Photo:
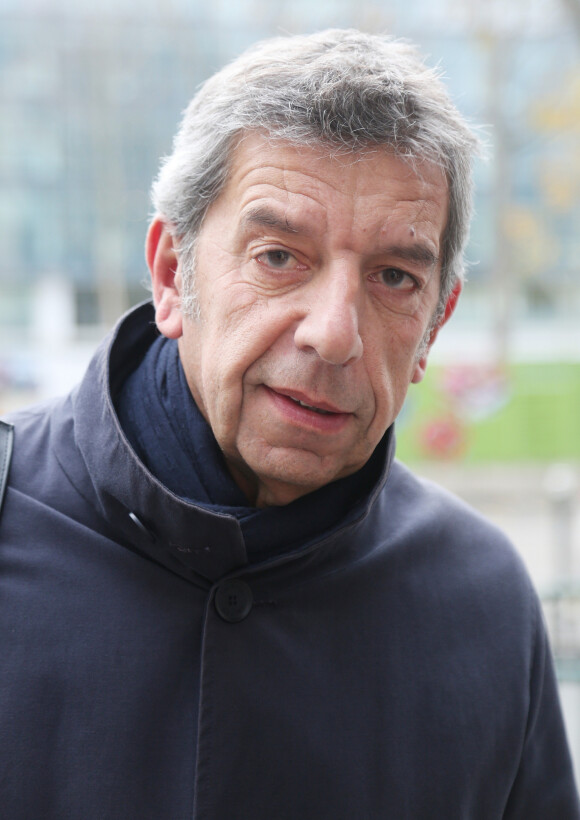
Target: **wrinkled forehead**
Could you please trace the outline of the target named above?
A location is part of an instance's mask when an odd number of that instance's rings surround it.
[[[252,183],[258,178],[268,176],[283,187],[293,174],[295,183],[304,182],[309,175],[313,180],[335,178],[338,182],[336,188],[338,194],[349,185],[363,193],[379,193],[390,186],[396,186],[403,200],[407,189],[412,198],[421,187],[427,199],[432,198],[445,203],[446,215],[449,207],[449,186],[446,174],[439,164],[424,158],[415,158],[397,151],[390,145],[369,144],[354,146],[339,144],[313,136],[311,142],[297,141],[259,131],[249,131],[238,135],[231,147],[225,182],[218,197]]]
[[[395,158],[408,166],[410,172],[420,176],[423,170],[428,169],[432,173],[436,168],[447,184],[447,176],[441,164],[436,157],[423,153],[414,154],[407,147],[403,150],[390,142],[378,143],[353,139],[353,142],[341,141],[334,141],[315,132],[308,138],[303,137],[296,139],[290,138],[284,133],[259,129],[246,129],[239,132],[232,137],[228,153],[227,172],[226,182],[241,155],[255,147],[257,151],[268,149],[273,152],[278,151],[282,152],[291,149],[299,153],[315,153],[323,160],[331,160],[348,167],[370,158],[386,155]]]

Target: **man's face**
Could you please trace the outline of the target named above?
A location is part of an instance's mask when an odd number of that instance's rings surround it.
[[[179,315],[180,268],[176,270],[174,302],[166,306],[167,292],[156,298],[159,328],[167,335],[179,338],[180,355],[191,392],[220,445],[234,479],[257,506],[283,504],[363,467],[400,410],[410,382],[421,380],[427,360],[416,355],[435,311],[439,296],[441,240],[447,217],[448,193],[444,175],[437,167],[424,164],[416,170],[386,151],[332,158],[321,148],[300,148],[250,135],[235,150],[228,183],[207,214],[197,242],[196,281],[200,310],[199,320]]]

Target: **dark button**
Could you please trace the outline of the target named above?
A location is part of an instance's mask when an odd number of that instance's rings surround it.
[[[215,606],[218,613],[223,620],[230,623],[234,623],[239,622],[246,618],[252,608],[253,598],[251,589],[244,581],[233,579],[223,582],[218,588],[215,595]]]

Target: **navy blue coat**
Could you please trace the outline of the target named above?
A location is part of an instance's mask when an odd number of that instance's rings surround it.
[[[521,562],[499,531],[445,492],[414,477],[388,453],[382,478],[353,521],[298,549],[249,566],[238,521],[190,504],[170,493],[140,464],[119,427],[111,397],[152,340],[150,307],[142,307],[128,316],[96,355],[81,386],[66,399],[16,414],[14,459],[0,527],[0,815],[7,820],[433,820],[572,820],[580,815],[540,607]]]

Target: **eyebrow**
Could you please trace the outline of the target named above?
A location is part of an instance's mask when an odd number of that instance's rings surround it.
[[[281,215],[268,206],[258,205],[247,210],[243,215],[241,221],[242,230],[254,226],[270,228],[289,235],[298,234],[311,235],[311,227],[306,223],[294,222],[285,215]],[[396,245],[388,246],[380,250],[378,255],[386,255],[418,265],[425,269],[433,269],[439,264],[439,257],[426,245],[422,243],[417,243],[412,245]]]
[[[436,267],[439,263],[440,259],[428,246],[422,243],[409,246],[391,246],[384,249],[385,253],[396,258],[419,265],[427,269]]]
[[[309,232],[306,224],[303,225],[290,221],[286,215],[282,216],[272,209],[266,206],[260,205],[249,209],[243,214],[240,227],[245,228],[255,226],[271,228],[281,232],[290,234],[305,233]]]

